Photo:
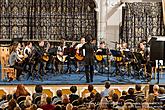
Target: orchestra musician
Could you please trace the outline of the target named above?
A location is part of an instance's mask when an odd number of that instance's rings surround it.
[[[98,47],[97,46],[97,42],[95,38],[92,38],[92,42],[91,42],[93,46],[95,54],[96,52],[97,54]],[[94,65],[94,72],[97,73],[98,72],[97,69],[98,69],[97,66],[97,60],[95,58]]]
[[[107,66],[108,66],[106,57],[103,56],[107,54],[106,44],[105,46],[105,41],[101,41],[99,47],[97,51],[97,53],[101,53],[102,57],[102,58],[101,62],[98,62],[104,64],[105,66],[106,71],[108,69]],[[98,61],[99,61],[99,60],[98,59]]]
[[[141,63],[144,64],[146,64],[146,72],[150,74],[147,75],[150,75],[152,70],[152,66],[150,61],[149,60],[149,51],[146,47],[147,44],[146,43],[143,39],[138,45],[138,52],[141,53],[142,56],[144,60],[143,59]]]
[[[36,62],[38,65],[38,75],[40,75],[40,79],[42,80],[42,77],[44,73],[45,75],[44,70],[44,62],[42,58],[42,57],[45,53],[45,47],[44,49],[45,42],[46,41],[43,40],[39,41],[39,43],[37,49],[36,47],[37,51],[35,57],[36,55]]]
[[[79,44],[75,47],[76,51],[76,55],[81,55],[81,53],[79,49],[85,44],[85,38],[83,36],[80,40],[80,44]],[[76,71],[77,73],[80,69],[80,59],[78,58],[76,58],[77,62],[75,63],[77,63],[77,67]]]
[[[27,42],[27,43],[24,49],[24,54],[25,64],[25,68],[23,69],[27,70],[26,69],[27,64],[29,66],[28,70],[31,70],[32,66],[31,68],[32,65],[30,59],[32,56],[32,49],[33,45],[32,47],[32,42]],[[31,75],[31,72],[30,73]]]
[[[119,50],[124,51],[130,51],[128,48],[128,46],[126,42],[125,41],[122,45],[121,49]]]
[[[24,50],[24,56],[25,58],[29,58],[31,56],[32,52],[32,42],[27,42],[27,43]],[[26,59],[26,61],[27,61],[27,60]]]
[[[85,68],[86,80],[87,83],[92,82],[93,82],[94,66],[93,68],[94,62],[94,51],[93,44],[91,42],[92,38],[89,34],[87,37],[86,35],[86,41],[87,41],[81,48],[82,51],[84,48],[85,52],[85,54],[84,52],[85,56],[84,60],[85,64]]]
[[[16,44],[18,43],[14,44],[13,44],[11,48],[11,52],[9,58],[9,63],[10,67],[11,67],[17,70],[16,73],[16,79],[19,80],[19,77],[22,73],[22,67],[21,69],[22,65],[22,61],[21,63],[22,59],[21,60],[22,56],[22,54],[21,56],[19,52],[22,52],[19,50],[21,46],[20,47],[20,43]]]
[[[57,72],[62,72],[63,68],[63,60],[64,48],[66,47],[65,44],[65,40],[63,38],[60,40],[60,44],[57,49],[57,57],[55,61],[55,67]]]

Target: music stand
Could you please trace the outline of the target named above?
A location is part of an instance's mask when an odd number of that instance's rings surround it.
[[[128,73],[128,77],[129,77],[131,73],[131,69],[130,66],[131,62],[129,61],[132,61],[134,58],[133,52],[129,51],[123,51],[123,53],[125,57],[124,62],[128,62],[128,67],[127,65]]]
[[[71,66],[71,61],[75,60],[71,58],[73,57],[74,58],[76,52],[75,48],[71,47],[66,47],[68,48],[64,48],[64,55],[67,55],[66,59],[67,61],[67,67],[66,72],[68,72],[70,74],[72,71],[75,72],[75,70],[73,70],[72,66],[71,68],[72,64]]]
[[[114,73],[116,74],[119,73],[119,74],[122,73],[119,68],[118,63],[122,61],[117,61],[117,58],[121,58],[122,57],[123,59],[123,56],[121,52],[122,51],[116,50],[110,50],[110,51],[114,58],[115,57],[116,57],[115,64],[116,62],[115,67],[116,69],[113,71],[111,75]]]

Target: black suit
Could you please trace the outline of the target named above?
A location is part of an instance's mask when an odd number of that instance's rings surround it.
[[[76,94],[70,94],[69,97],[70,102],[72,103],[73,101],[78,99],[80,97]]]
[[[93,82],[93,78],[94,68],[93,69],[94,61],[94,49],[92,44],[88,42],[87,43],[83,45],[81,49],[85,49],[85,57],[84,61],[85,63],[85,67],[86,79],[87,83],[91,81],[92,82]],[[90,81],[89,78],[89,66],[90,68]]]

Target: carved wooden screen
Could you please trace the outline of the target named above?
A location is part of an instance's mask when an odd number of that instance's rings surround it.
[[[123,34],[119,37],[121,38],[120,40],[128,43],[129,47],[136,47],[138,42],[142,39],[143,39],[147,40],[148,36],[153,36],[158,35],[156,36],[163,35],[164,35],[164,30],[162,12],[162,4],[158,2],[156,3],[146,3],[138,2],[136,3],[126,3],[126,5],[127,6],[123,7],[123,12],[122,27],[121,32]]]
[[[94,9],[95,5],[94,1],[90,0],[0,0],[0,40],[4,39],[8,40],[14,38],[22,38],[25,40],[38,40],[42,38],[45,38],[49,40],[58,40],[62,38],[64,38],[71,41],[80,39],[80,37],[85,36],[90,33],[93,37],[96,37],[97,33],[96,34],[97,29],[96,24],[96,13]]]

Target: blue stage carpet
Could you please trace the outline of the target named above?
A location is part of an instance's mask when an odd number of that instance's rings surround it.
[[[67,74],[68,73],[62,74],[58,74],[60,73],[56,74],[48,73],[47,74],[43,76],[43,81],[40,81],[42,80],[38,77],[35,77],[35,78],[33,81],[31,77],[27,80],[26,75],[23,76],[25,77],[22,77],[20,81],[15,80],[13,81],[8,82],[7,80],[4,80],[0,82],[0,84],[53,84],[57,85],[62,84],[62,85],[67,84],[65,85],[70,84],[89,84],[85,82],[87,81],[86,80],[85,73],[83,72],[79,73],[77,73]],[[94,82],[91,82],[91,84],[104,84],[104,82],[108,80],[113,84],[138,84],[136,83],[145,84],[149,82],[142,80],[141,80],[126,76],[109,76],[108,78],[108,74],[106,74],[96,73],[94,76]],[[154,83],[154,81],[150,81],[153,83]]]

